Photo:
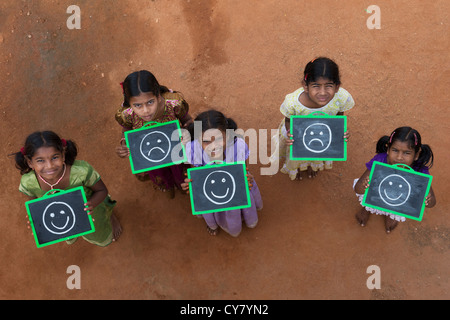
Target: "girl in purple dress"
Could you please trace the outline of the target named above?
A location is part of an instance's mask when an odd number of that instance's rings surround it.
[[[361,203],[366,189],[369,184],[369,177],[374,160],[392,165],[399,164],[407,165],[417,172],[428,174],[433,162],[433,154],[431,148],[427,145],[421,143],[421,137],[418,131],[410,127],[401,127],[394,130],[390,136],[384,136],[379,139],[376,148],[376,154],[366,165],[366,170],[360,178],[354,181],[354,189]],[[405,221],[405,217],[379,210],[367,207],[363,207],[356,215],[357,221],[364,227],[372,213],[385,216],[385,228],[387,233],[390,233],[397,225],[399,221]],[[429,193],[425,201],[426,207],[431,208],[436,204],[436,199],[432,188],[431,187]]]
[[[235,131],[237,127],[236,123],[230,118],[225,117],[221,112],[214,110],[209,110],[198,115],[188,129],[191,135],[191,141],[187,142],[186,147],[186,151],[189,163],[193,166],[204,166],[213,161],[222,161],[226,163],[231,163],[239,161],[245,161],[246,163],[249,156],[249,149],[243,138],[235,135]],[[254,228],[257,224],[258,220],[257,210],[261,210],[263,206],[261,195],[258,187],[251,174],[248,172],[247,177],[249,181],[251,205],[252,206],[248,208],[203,214],[202,216],[205,220],[208,232],[212,235],[216,235],[219,229],[219,227],[234,237],[238,236],[242,229],[242,221],[250,228]],[[181,186],[183,190],[189,191],[189,183],[192,179],[185,179]],[[193,130],[197,125],[201,125],[201,130]]]

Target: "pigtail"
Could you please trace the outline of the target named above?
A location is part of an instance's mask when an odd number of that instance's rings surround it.
[[[426,144],[421,144],[421,149],[418,160],[415,161],[417,167],[421,168],[425,166],[429,168],[431,168],[433,165],[434,156],[430,146]]]
[[[65,148],[65,162],[66,164],[71,166],[74,162],[76,159],[78,153],[78,149],[76,143],[71,140],[66,140],[68,141],[62,140],[62,143]]]
[[[169,88],[165,86],[161,85],[160,84],[159,91],[160,95],[165,94],[163,93],[171,92]],[[172,90],[172,92],[176,93],[176,91]]]
[[[227,126],[226,129],[237,130],[238,128],[237,124],[236,123],[233,119],[229,118],[226,118],[226,122]]]
[[[388,136],[382,136],[378,141],[376,147],[376,153],[386,153],[388,149],[388,145],[390,137]]]
[[[10,156],[14,156],[15,163],[15,167],[19,170],[20,170],[20,174],[23,175],[31,171],[32,169],[29,167],[27,159],[25,155],[24,147],[23,149],[22,147],[21,151],[11,154],[10,155]]]

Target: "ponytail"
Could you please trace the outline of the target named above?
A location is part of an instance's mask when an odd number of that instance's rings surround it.
[[[424,167],[425,166],[429,168],[431,168],[433,165],[434,156],[430,146],[426,144],[422,144],[418,160],[416,160],[416,165],[420,168]]]
[[[389,136],[382,136],[378,141],[376,147],[376,153],[386,153],[388,149]]]

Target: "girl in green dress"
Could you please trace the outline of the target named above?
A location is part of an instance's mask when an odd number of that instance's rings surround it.
[[[76,160],[77,152],[77,147],[74,141],[62,139],[52,131],[34,132],[27,137],[25,144],[15,155],[16,166],[22,175],[19,190],[32,199],[42,197],[47,192],[53,189],[59,189],[66,190],[82,186],[85,192],[87,201],[85,210],[92,216],[96,232],[82,236],[86,241],[101,246],[106,246],[118,238],[121,232],[121,226],[112,212],[116,202],[111,200],[106,187],[97,171],[87,162],[80,160]],[[68,244],[75,242],[77,238],[67,241]]]

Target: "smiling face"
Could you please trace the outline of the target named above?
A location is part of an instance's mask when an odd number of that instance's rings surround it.
[[[306,149],[310,151],[315,153],[319,153],[323,152],[328,149],[331,143],[332,139],[332,134],[331,130],[328,125],[321,123],[312,124],[305,129],[303,136],[303,143]]]
[[[50,233],[55,234],[64,234],[70,231],[74,227],[76,219],[75,214],[72,208],[67,204],[63,202],[54,202],[49,204],[44,211],[42,218],[44,226]]]
[[[146,159],[152,162],[158,162],[162,161],[169,155],[171,147],[171,141],[167,135],[160,131],[154,131],[144,136],[145,137],[141,140],[140,147],[140,151],[142,156]]]
[[[404,204],[409,198],[411,191],[411,187],[409,183],[406,179],[401,176],[397,174],[391,174],[383,179],[380,184],[378,190],[380,198],[387,204],[391,206],[399,206]]]
[[[204,194],[208,200],[215,204],[220,205],[226,204],[233,199],[236,190],[236,186],[234,178],[231,174],[225,171],[221,170],[217,170],[210,173],[206,178],[203,185],[203,190]]]
[[[43,178],[50,183],[57,181],[61,177],[64,167],[64,163],[65,159],[63,154],[54,147],[39,147],[35,152],[32,158],[27,160],[28,165],[32,169]]]
[[[224,131],[217,129],[208,129],[203,133],[202,140],[202,147],[210,159],[211,160],[222,160],[224,156],[224,151],[226,148],[226,134]]]

